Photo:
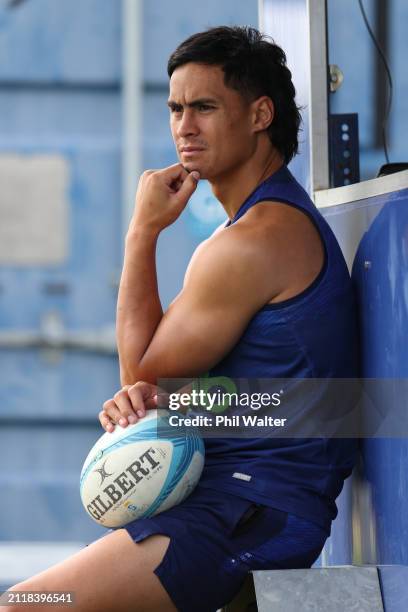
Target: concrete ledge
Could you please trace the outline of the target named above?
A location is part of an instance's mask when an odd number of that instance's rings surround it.
[[[253,572],[257,603],[259,612],[298,612],[321,612],[326,609],[332,612],[384,612],[377,568],[371,567],[341,566],[343,567],[318,568],[291,570],[279,570]]]

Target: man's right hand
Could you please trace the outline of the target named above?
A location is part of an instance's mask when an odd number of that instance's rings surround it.
[[[175,222],[186,206],[191,196],[195,190],[200,177],[197,171],[188,173],[180,163],[161,170],[149,170],[143,173],[139,181],[136,197],[134,214],[130,224],[129,231],[131,232],[133,228],[141,228],[157,234],[163,229]]]

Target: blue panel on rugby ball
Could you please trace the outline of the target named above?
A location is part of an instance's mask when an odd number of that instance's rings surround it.
[[[204,443],[191,427],[169,426],[169,414],[167,410],[148,410],[145,417],[136,424],[125,427],[116,426],[114,433],[104,433],[95,444],[89,453],[82,468],[80,482],[80,491],[83,504],[89,515],[98,523],[107,527],[120,527],[138,518],[153,516],[183,501],[195,487],[201,475],[204,463]],[[184,417],[178,416],[181,422]]]

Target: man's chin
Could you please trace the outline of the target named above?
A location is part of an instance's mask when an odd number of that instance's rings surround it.
[[[206,173],[205,169],[200,166],[200,165],[193,162],[189,163],[190,162],[185,162],[187,163],[182,163],[183,167],[190,173],[193,171],[198,171],[200,174],[200,178],[202,179],[206,179]]]

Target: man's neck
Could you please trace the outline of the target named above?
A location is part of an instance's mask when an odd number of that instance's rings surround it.
[[[220,202],[225,210],[229,218],[233,218],[243,203],[256,188],[259,185],[270,176],[280,169],[284,162],[280,153],[275,148],[261,159],[257,159],[255,156],[244,165],[238,168],[227,176],[223,176],[218,180],[214,181],[210,181],[213,193]]]

